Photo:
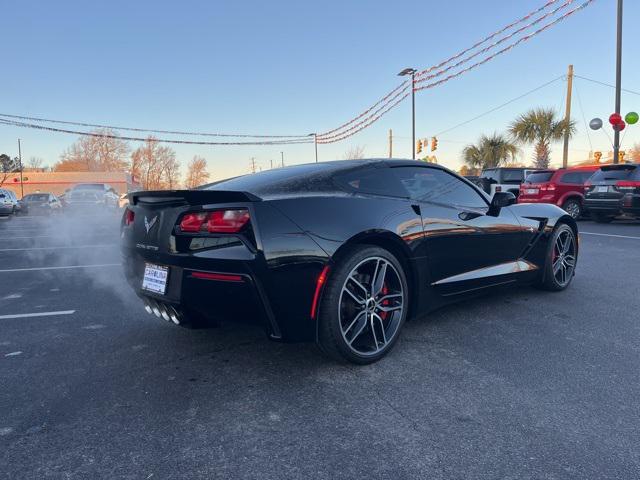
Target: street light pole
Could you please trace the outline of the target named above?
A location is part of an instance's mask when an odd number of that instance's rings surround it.
[[[406,68],[397,75],[404,76],[411,75],[411,83],[412,105],[412,159],[416,159],[416,154],[415,147],[416,149],[415,126],[415,75],[418,71],[414,68]]]
[[[23,175],[23,168],[21,154],[21,141],[18,137],[18,145],[19,157],[18,155],[19,161],[20,174],[21,194],[21,198],[24,197]]]
[[[623,7],[623,0],[618,0],[617,5],[617,34],[616,57],[616,76],[615,109],[615,113],[620,114],[621,106],[621,74],[622,52],[622,29]],[[613,163],[615,164],[619,163],[620,139],[620,129],[614,129]]]

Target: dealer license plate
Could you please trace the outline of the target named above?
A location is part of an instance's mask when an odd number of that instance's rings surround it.
[[[142,284],[143,289],[151,292],[164,295],[166,291],[166,287],[169,269],[167,267],[146,263]]]

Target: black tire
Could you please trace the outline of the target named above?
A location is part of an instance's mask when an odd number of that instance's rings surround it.
[[[406,276],[402,265],[392,253],[380,247],[365,245],[355,245],[341,255],[334,268],[330,270],[320,303],[317,316],[319,324],[318,333],[318,343],[321,350],[336,361],[360,364],[369,364],[377,361],[387,354],[395,345],[407,316],[409,301],[409,294]],[[383,272],[381,280],[376,282],[375,278],[380,278],[379,272]],[[351,343],[346,339],[352,334]]]
[[[610,223],[614,220],[612,216],[603,215],[605,214],[592,213],[591,215],[596,223]]]
[[[576,235],[573,229],[565,223],[560,223],[554,230],[550,238],[548,243],[544,266],[541,278],[537,286],[543,290],[554,291],[560,291],[566,289],[570,284],[574,276],[578,258],[577,241]],[[565,252],[563,257],[558,250],[558,241],[559,237],[570,238],[572,242],[570,252]],[[564,265],[565,259],[569,264],[570,254],[573,258],[573,264],[569,270],[565,272],[564,281],[560,271],[561,267],[554,273],[554,267],[559,260]]]
[[[562,209],[566,211],[574,220],[578,220],[582,215],[582,204],[578,199],[574,198],[570,198],[565,201],[562,206]]]

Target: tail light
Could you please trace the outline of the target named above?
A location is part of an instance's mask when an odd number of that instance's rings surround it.
[[[552,183],[547,183],[549,184],[544,184],[540,186],[540,190],[544,190],[547,191],[552,192],[556,190],[556,185]]]
[[[182,232],[191,233],[237,233],[241,231],[250,220],[250,215],[248,209],[225,209],[206,212],[188,213],[182,217],[179,227]]]
[[[640,181],[617,181],[616,183],[616,187],[620,190],[631,191],[637,188],[640,188]]]
[[[126,209],[124,217],[124,222],[125,226],[129,226],[133,224],[134,222],[135,214],[132,210],[128,209]]]

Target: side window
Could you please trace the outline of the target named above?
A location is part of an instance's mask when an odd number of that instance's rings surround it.
[[[409,196],[406,190],[394,175],[391,168],[374,168],[364,169],[360,168],[352,171],[337,175],[335,179],[340,186],[349,192],[388,196],[399,197],[405,198]]]
[[[478,191],[460,179],[440,169],[427,167],[397,167],[392,169],[413,199],[426,202],[433,202],[460,207],[480,208],[487,208],[488,204]]]
[[[584,174],[581,172],[567,172],[562,176],[560,181],[563,183],[572,184],[580,184],[584,183]]]

